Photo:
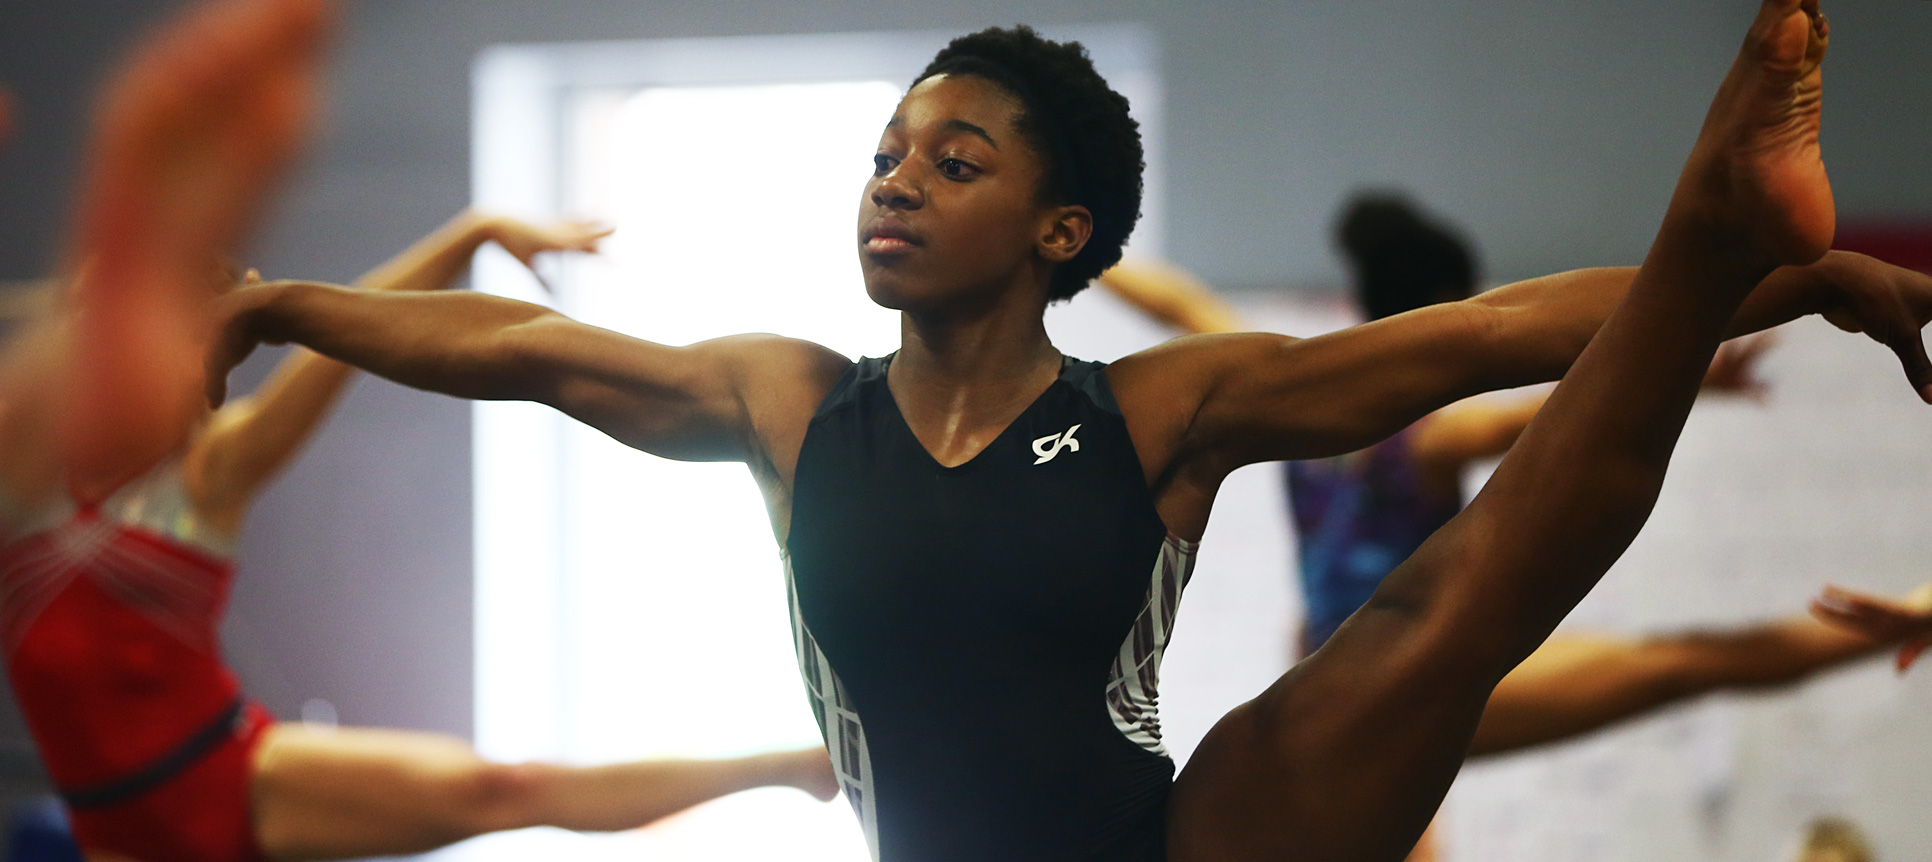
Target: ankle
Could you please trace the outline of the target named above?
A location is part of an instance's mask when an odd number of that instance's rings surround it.
[[[1739,218],[1735,207],[1707,200],[1686,200],[1681,194],[1671,202],[1650,254],[1650,259],[1695,270],[1703,284],[1713,289],[1734,285],[1742,297],[1782,264],[1772,244],[1756,227]]]

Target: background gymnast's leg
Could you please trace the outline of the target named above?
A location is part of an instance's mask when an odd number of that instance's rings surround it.
[[[420,852],[493,831],[544,825],[587,831],[612,831],[638,827],[710,799],[761,786],[793,786],[826,801],[838,790],[826,753],[816,748],[721,760],[664,760],[581,767],[537,763],[505,764],[483,760],[465,740],[440,734],[364,728],[320,728],[285,722],[271,727],[256,754],[252,789],[258,838],[267,857],[279,860],[352,858]]]

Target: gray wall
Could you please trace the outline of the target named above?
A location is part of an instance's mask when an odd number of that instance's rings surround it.
[[[332,80],[328,126],[260,241],[258,261],[268,273],[348,280],[466,203],[470,61],[480,48],[498,42],[969,27],[1000,23],[1146,22],[1161,38],[1166,76],[1172,256],[1232,289],[1332,283],[1339,277],[1323,236],[1329,210],[1346,189],[1365,183],[1406,186],[1461,221],[1483,244],[1490,276],[1503,279],[1578,265],[1639,259],[1706,102],[1752,10],[1748,2],[1553,3],[1510,0],[1485,4],[1355,3],[918,0],[878,6],[805,0],[627,2],[601,0],[381,0],[348,7]],[[462,404],[365,380],[310,455],[274,491],[250,524],[230,640],[249,684],[283,715],[313,696],[333,701],[345,721],[468,731],[470,721],[468,418]],[[0,5],[0,84],[17,92],[21,130],[0,157],[0,279],[42,273],[53,256],[92,88],[134,32],[177,3],[148,0],[12,0]],[[1932,177],[1923,160],[1932,89],[1922,50],[1932,26],[1932,2],[1880,2],[1835,7],[1827,150],[1847,216],[1890,216],[1932,210]]]

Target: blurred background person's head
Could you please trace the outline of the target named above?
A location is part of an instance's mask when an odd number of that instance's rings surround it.
[[[1345,202],[1334,227],[1336,241],[1350,265],[1356,302],[1367,320],[1381,319],[1428,305],[1467,298],[1475,292],[1477,267],[1470,245],[1455,231],[1427,215],[1402,194],[1386,192],[1358,193]]]

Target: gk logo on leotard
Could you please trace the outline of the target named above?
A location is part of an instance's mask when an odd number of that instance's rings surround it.
[[[1080,448],[1079,442],[1074,438],[1074,434],[1081,425],[1075,424],[1062,433],[1039,438],[1032,442],[1033,451],[1039,456],[1034,465],[1042,464],[1054,459],[1062,449],[1078,452]]]

